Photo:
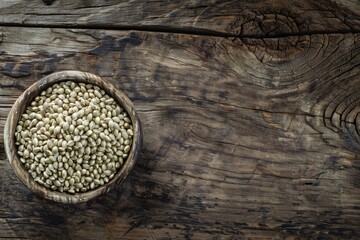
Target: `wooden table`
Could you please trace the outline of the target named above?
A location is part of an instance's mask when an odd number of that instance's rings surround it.
[[[0,160],[0,197],[0,239],[234,239],[253,238],[355,239],[360,237],[360,4],[357,0],[303,0],[209,1],[100,0],[94,1],[53,0],[5,1],[0,2]],[[33,194],[18,180],[5,157],[3,146],[3,127],[8,113],[15,100],[29,85],[51,72],[74,69],[95,73],[110,81],[125,92],[135,104],[143,125],[144,143],[140,159],[125,183],[102,198],[80,205],[63,205],[42,199]]]

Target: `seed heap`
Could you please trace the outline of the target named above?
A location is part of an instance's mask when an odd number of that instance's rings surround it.
[[[126,112],[110,97],[100,88],[91,84],[78,83],[67,81],[52,85],[33,100],[18,123],[15,134],[20,160],[36,182],[53,190],[70,193],[83,192],[96,188],[110,181],[128,156],[132,142],[133,133],[131,121]]]

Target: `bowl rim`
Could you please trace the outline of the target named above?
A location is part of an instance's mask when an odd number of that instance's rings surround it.
[[[142,133],[140,120],[131,101],[121,90],[117,88],[111,83],[91,73],[72,70],[67,70],[53,73],[42,78],[34,83],[29,87],[17,98],[10,111],[5,124],[4,131],[4,140],[5,152],[12,169],[23,183],[33,192],[45,198],[58,202],[75,204],[88,201],[105,194],[123,182],[133,167],[139,155],[142,143]],[[95,85],[101,88],[119,104],[128,114],[131,119],[134,133],[132,145],[127,158],[121,167],[110,181],[99,187],[85,192],[72,194],[64,192],[54,191],[43,186],[35,182],[29,172],[25,169],[24,165],[20,160],[15,143],[15,132],[17,124],[22,115],[28,106],[33,100],[37,96],[44,90],[55,84],[64,81],[70,81],[88,83]]]

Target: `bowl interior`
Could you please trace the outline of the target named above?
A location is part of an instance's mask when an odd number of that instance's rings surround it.
[[[123,181],[124,181],[129,172],[133,167],[138,156],[141,146],[142,138],[140,122],[132,103],[125,94],[110,83],[93,74],[77,71],[65,71],[52,74],[43,78],[29,87],[15,102],[9,114],[5,125],[4,134],[4,143],[6,153],[12,168],[23,183],[31,190],[37,194],[48,199],[64,203],[77,203],[84,202],[104,194],[114,188]],[[22,115],[33,100],[37,96],[44,90],[54,84],[68,80],[96,85],[105,91],[109,96],[113,97],[118,104],[125,109],[132,121],[134,135],[130,151],[128,157],[113,178],[107,183],[95,189],[82,193],[71,194],[63,192],[53,191],[35,182],[32,177],[20,161],[15,142],[15,132],[17,124]]]

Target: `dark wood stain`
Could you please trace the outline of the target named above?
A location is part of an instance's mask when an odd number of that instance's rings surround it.
[[[142,40],[140,40],[137,36],[135,32],[132,32],[129,37],[123,39],[117,40],[115,39],[111,36],[105,36],[103,40],[102,38],[101,45],[90,51],[88,52],[91,54],[102,56],[106,55],[108,52],[113,51],[123,51],[128,44],[131,46],[137,46],[141,44]]]
[[[57,0],[43,0],[43,2],[47,5],[51,5]]]

